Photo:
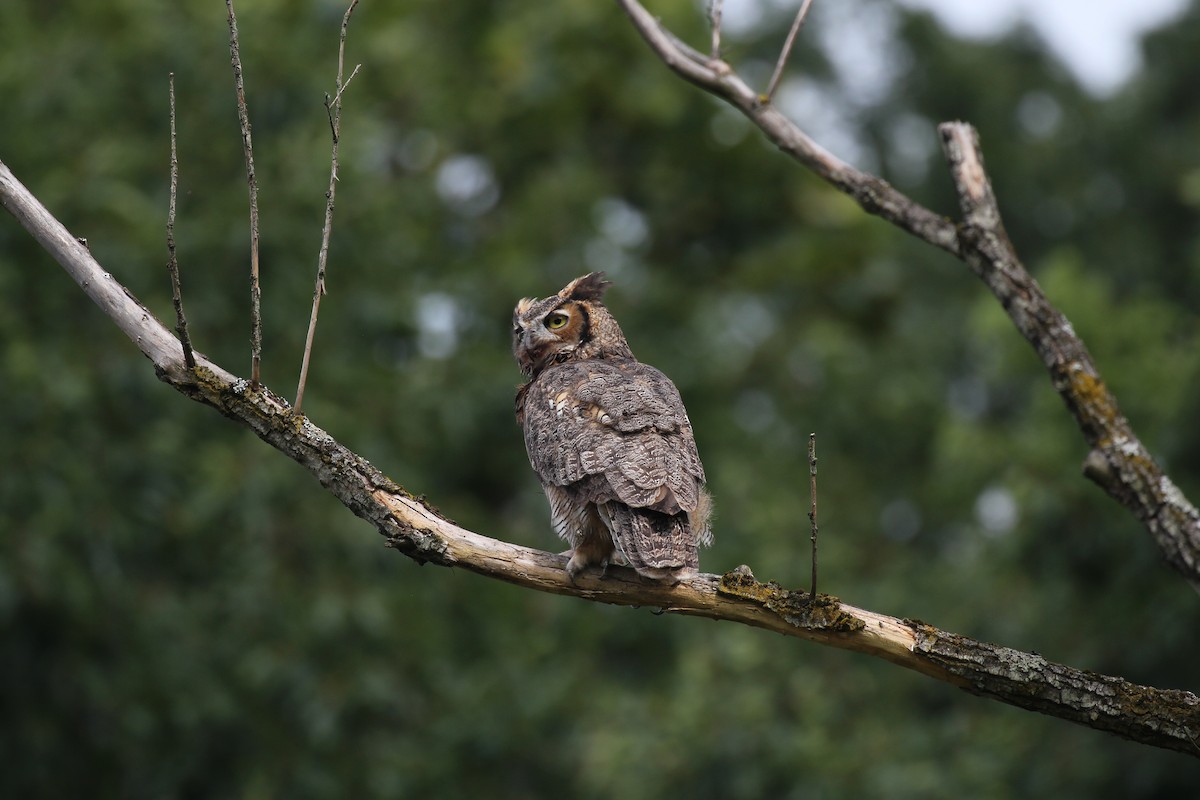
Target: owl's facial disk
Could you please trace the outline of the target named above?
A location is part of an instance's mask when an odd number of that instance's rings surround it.
[[[520,367],[526,375],[533,375],[544,367],[557,354],[572,351],[579,346],[586,332],[587,312],[576,302],[563,302],[556,297],[541,301],[521,300],[514,313],[513,351]]]

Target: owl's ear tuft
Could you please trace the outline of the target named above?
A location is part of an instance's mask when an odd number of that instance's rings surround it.
[[[580,301],[585,300],[600,301],[608,287],[612,285],[610,281],[606,280],[604,272],[593,272],[575,279],[568,284],[559,292],[559,296],[565,300],[573,300]]]

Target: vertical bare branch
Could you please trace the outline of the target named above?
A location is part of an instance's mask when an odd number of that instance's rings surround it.
[[[808,515],[810,523],[811,559],[811,583],[809,597],[809,602],[814,602],[816,598],[817,586],[817,538],[818,534],[817,513],[817,491],[816,482],[817,476],[816,437],[815,433],[810,433],[808,448],[808,458],[810,474],[810,510]]]
[[[169,253],[168,268],[171,280],[173,301],[177,322],[176,330],[182,345],[185,364],[189,370],[194,369],[196,365],[182,304],[181,288],[174,234],[174,226],[176,213],[178,182],[178,170],[174,73],[169,73],[170,164],[170,187],[168,221],[166,229],[167,245]]]
[[[720,57],[721,24],[722,22],[723,4],[723,0],[711,0],[710,15],[712,40],[711,41],[711,58],[717,61]]]
[[[251,129],[245,96],[236,18],[232,0],[226,0],[230,37],[231,62],[234,74],[240,125],[246,162],[250,204],[251,250],[251,272],[250,276],[251,298],[251,326],[252,360],[251,383],[256,389],[261,379],[261,348],[262,344],[261,291],[259,279],[259,229],[257,195],[258,191],[254,168]]]
[[[343,84],[344,54],[349,20],[359,0],[353,0],[344,15],[341,28],[337,72],[334,98],[326,96],[325,105],[331,126],[332,148],[330,181],[326,195],[326,208],[312,306],[294,407],[297,414],[301,413],[303,397],[307,378],[321,297],[326,293],[325,280],[329,245],[331,236],[338,168],[338,153],[340,137],[341,95],[362,65],[357,66]]]
[[[782,76],[786,63],[794,46],[795,41],[810,8],[812,0],[804,0],[795,18],[781,51],[767,89],[765,95],[768,102],[772,100]]]

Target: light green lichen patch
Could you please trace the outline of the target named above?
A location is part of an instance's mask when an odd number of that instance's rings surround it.
[[[795,627],[805,629],[841,633],[852,633],[862,630],[865,626],[864,621],[842,610],[838,597],[821,594],[810,600],[809,592],[805,590],[790,590],[773,581],[762,583],[757,581],[748,567],[743,565],[721,576],[718,586],[718,594],[748,600],[773,612]]]

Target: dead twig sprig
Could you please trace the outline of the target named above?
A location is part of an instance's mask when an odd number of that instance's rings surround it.
[[[817,517],[817,474],[816,437],[815,433],[810,433],[808,448],[808,458],[810,477],[810,508],[808,516],[810,521],[811,562],[811,583],[809,597],[810,602],[815,601],[817,588],[817,567],[818,561],[817,552],[818,548],[817,543],[818,530]]]
[[[710,11],[711,33],[711,56],[714,61],[720,59],[721,28],[723,9],[723,0],[711,0]]]
[[[326,96],[325,105],[331,127],[332,147],[330,180],[326,194],[326,203],[322,238],[318,258],[318,268],[314,288],[312,305],[294,406],[296,413],[301,413],[303,397],[306,385],[321,298],[326,292],[325,281],[338,175],[338,155],[340,136],[341,99],[344,91],[360,69],[361,64],[356,66],[349,77],[343,82],[345,44],[349,20],[359,0],[353,0],[345,13],[341,27],[335,92],[333,97]]]
[[[765,94],[768,103],[772,100],[781,80],[783,71],[789,58],[799,32],[808,13],[813,0],[804,0],[795,18],[783,45]]]
[[[249,192],[251,239],[251,268],[250,277],[251,299],[251,333],[252,355],[251,383],[254,388],[259,387],[261,380],[262,320],[261,315],[261,290],[259,272],[259,222],[257,196],[258,189],[254,168],[251,129],[245,95],[236,17],[232,0],[226,0],[230,37],[231,60],[235,81],[238,111],[246,163]]]
[[[185,364],[189,370],[195,369],[196,364],[182,303],[181,287],[174,234],[178,184],[178,170],[174,74],[170,72],[169,77],[170,174],[169,210],[166,231],[167,247],[169,252],[168,269],[171,278],[173,303],[177,321],[176,331],[182,345]]]

